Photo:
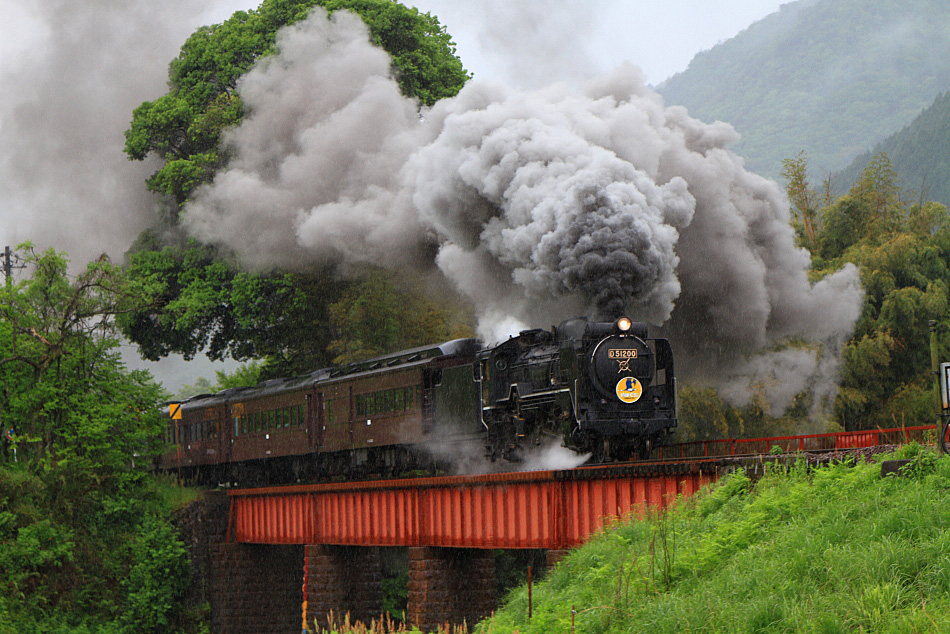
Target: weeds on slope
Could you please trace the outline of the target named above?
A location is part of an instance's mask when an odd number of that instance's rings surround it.
[[[703,493],[678,503],[673,510],[614,525],[571,554],[534,591],[534,617],[528,621],[526,588],[515,589],[495,617],[479,625],[482,634],[574,632],[707,633],[805,632],[809,633],[868,632],[896,633],[950,631],[950,459],[913,444],[900,450],[897,457],[914,459],[899,477],[881,478],[880,464],[837,464],[810,470],[802,460],[788,469],[773,469],[754,484],[741,472],[730,475]]]

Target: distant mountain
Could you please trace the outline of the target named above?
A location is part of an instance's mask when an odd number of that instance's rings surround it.
[[[943,93],[937,97],[933,104],[922,113],[908,126],[879,143],[875,148],[860,155],[846,168],[831,176],[832,188],[839,194],[844,194],[860,176],[873,155],[882,151],[886,153],[897,173],[904,188],[915,192],[918,198],[937,201],[950,206],[950,93]]]
[[[759,21],[731,39],[696,55],[687,69],[656,87],[667,103],[685,105],[692,116],[706,121],[721,120],[732,123],[743,137],[734,150],[745,157],[750,169],[776,178],[783,158],[793,157],[805,149],[812,167],[827,172],[842,169],[856,156],[909,123],[942,92],[950,89],[950,3],[945,0],[801,0],[780,6],[779,11]]]

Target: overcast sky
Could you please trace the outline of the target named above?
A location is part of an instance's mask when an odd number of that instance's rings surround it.
[[[775,11],[786,2],[774,0],[559,0],[543,4],[533,0],[420,0],[406,3],[437,16],[457,43],[459,56],[477,78],[520,84],[538,70],[543,77],[553,72],[557,79],[572,80],[578,72],[609,70],[624,60],[638,64],[644,71],[648,82],[655,85],[677,72],[684,70],[695,54],[735,35],[755,21]],[[223,0],[212,11],[217,22],[234,11],[258,6],[254,0]]]
[[[27,240],[69,252],[75,262],[88,262],[104,250],[117,259],[151,219],[139,210],[151,207],[142,183],[155,166],[126,160],[123,153],[124,133],[136,105],[164,94],[168,64],[188,35],[201,25],[220,22],[237,10],[255,8],[260,0],[83,0],[44,0],[32,4],[19,0],[0,0],[0,189],[0,248]],[[436,14],[457,43],[459,57],[476,78],[530,89],[556,81],[578,82],[629,61],[641,67],[648,83],[655,85],[685,68],[695,54],[733,36],[757,20],[779,9],[780,0],[562,0],[545,4],[526,0],[418,0],[415,7]],[[174,391],[181,382],[192,383],[198,374],[212,375],[205,364],[159,378]]]

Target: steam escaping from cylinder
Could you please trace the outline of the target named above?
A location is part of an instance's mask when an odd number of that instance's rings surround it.
[[[592,456],[588,453],[579,454],[565,447],[560,439],[548,437],[538,444],[531,442],[524,444],[521,462],[511,462],[500,459],[492,462],[486,454],[485,438],[481,431],[472,427],[470,420],[447,420],[443,419],[419,448],[433,459],[451,475],[477,475],[507,472],[514,468],[520,471],[531,471],[572,469],[583,464]]]
[[[371,45],[364,23],[344,10],[327,15],[316,8],[309,18],[280,32],[277,53],[250,71],[238,88],[248,114],[226,140],[231,162],[186,208],[183,223],[199,239],[229,247],[252,268],[305,267],[316,261],[353,265],[368,263],[407,270],[438,271],[472,302],[483,334],[492,339],[516,326],[547,326],[580,313],[609,319],[624,314],[659,327],[673,339],[679,368],[721,383],[754,373],[794,372],[796,385],[834,374],[839,352],[861,310],[862,295],[855,266],[849,266],[813,285],[807,279],[809,255],[796,246],[783,193],[773,182],[746,171],[740,158],[726,149],[739,138],[728,124],[695,121],[682,107],[666,107],[630,63],[576,91],[561,83],[526,92],[473,80],[455,97],[423,110],[400,94],[385,53]],[[822,345],[822,352],[784,364],[777,355],[754,356],[790,337]]]

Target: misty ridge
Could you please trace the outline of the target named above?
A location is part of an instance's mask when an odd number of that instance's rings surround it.
[[[732,149],[746,159],[748,168],[769,177],[779,178],[783,160],[805,150],[816,173],[824,176],[845,168],[855,158],[913,121],[941,93],[950,89],[950,4],[937,0],[909,0],[901,3],[882,0],[801,0],[781,5],[780,10],[755,23],[731,39],[695,56],[686,70],[664,81],[656,88],[668,104],[685,105],[693,116],[706,121],[723,120],[733,125],[742,138]],[[850,184],[842,178],[837,191],[846,191]],[[848,174],[854,178],[866,162]]]

